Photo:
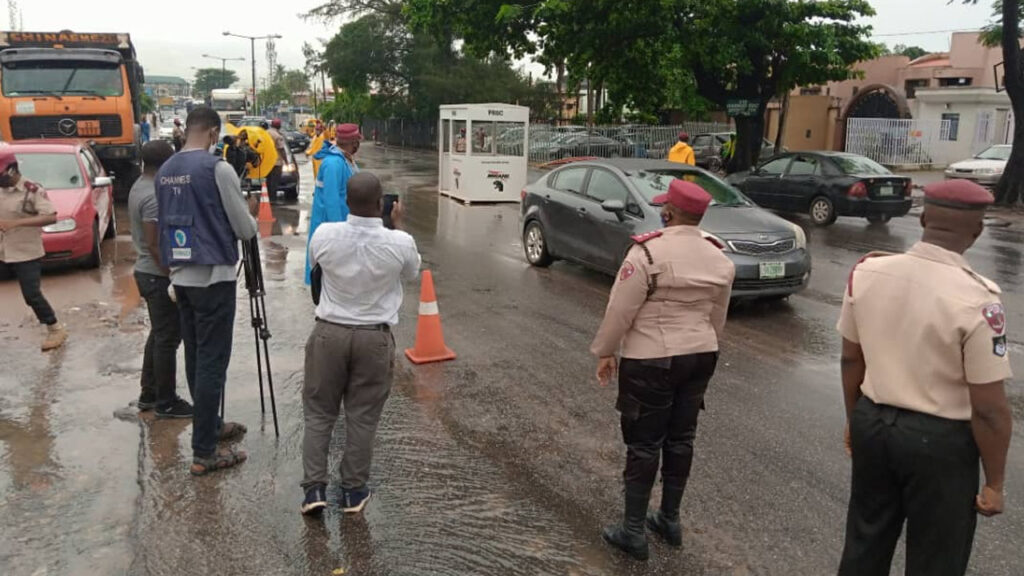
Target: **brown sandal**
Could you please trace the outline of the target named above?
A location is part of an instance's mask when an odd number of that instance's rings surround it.
[[[233,467],[247,460],[247,454],[243,451],[237,451],[233,449],[223,449],[216,452],[207,458],[194,457],[193,462],[190,468],[190,473],[194,476],[203,476],[212,472]]]
[[[218,442],[227,442],[239,439],[247,433],[247,428],[243,424],[235,422],[224,422],[218,438]]]

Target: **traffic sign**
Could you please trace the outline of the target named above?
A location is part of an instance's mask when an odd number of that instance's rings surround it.
[[[726,106],[728,116],[732,117],[743,116],[757,116],[760,105],[760,102],[756,100],[742,99],[729,99]]]

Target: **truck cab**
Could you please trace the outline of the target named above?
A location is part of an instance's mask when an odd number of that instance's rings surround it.
[[[91,144],[106,169],[115,179],[115,195],[123,199],[140,172],[141,156],[141,98],[142,69],[135,60],[135,52],[127,34],[78,34],[65,31],[57,33],[0,32],[0,137],[12,141],[31,139],[77,139]]]

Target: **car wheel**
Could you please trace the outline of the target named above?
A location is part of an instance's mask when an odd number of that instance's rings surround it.
[[[707,169],[711,172],[716,173],[722,171],[723,164],[721,158],[713,156],[708,160],[707,165]]]
[[[116,219],[115,214],[112,205],[110,209],[110,214],[107,227],[104,234],[103,239],[114,239],[117,233],[116,224]]]
[[[891,220],[891,216],[886,214],[873,214],[866,217],[870,224],[883,224],[887,223]]]
[[[101,248],[102,239],[99,232],[99,227],[98,220],[94,220],[92,230],[92,251],[86,258],[83,263],[83,267],[91,269],[99,267],[102,259]]]
[[[826,226],[834,223],[837,217],[833,203],[827,196],[817,196],[812,201],[809,210],[809,214],[813,223],[819,226]]]
[[[532,221],[527,224],[524,234],[523,242],[526,258],[531,265],[537,267],[548,267],[553,261],[547,246],[543,230],[539,222]]]

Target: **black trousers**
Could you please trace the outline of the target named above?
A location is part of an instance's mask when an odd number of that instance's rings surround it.
[[[847,522],[845,547],[839,571],[840,576],[888,576],[894,551],[905,521],[907,530],[907,576],[962,576],[967,570],[976,524],[975,497],[979,488],[979,453],[968,421],[950,420],[878,404],[863,396],[857,404],[850,423],[852,447],[852,483]]]
[[[146,300],[150,324],[150,330],[145,347],[141,380],[141,393],[140,398],[156,402],[158,408],[170,407],[177,398],[176,385],[177,351],[182,340],[180,314],[176,303],[170,299],[168,292],[170,281],[165,277],[135,271],[134,276],[141,295]]]
[[[49,326],[57,323],[55,313],[51,306],[43,295],[41,289],[41,260],[32,260],[23,262],[11,263],[0,262],[0,274],[4,277],[14,275],[18,280],[25,303],[32,308],[39,322]]]
[[[268,193],[271,199],[275,199],[279,188],[282,175],[282,166],[275,166],[269,173],[267,177],[267,187]]]
[[[681,490],[685,488],[691,470],[698,415],[703,406],[704,393],[716,367],[718,354],[713,352],[649,360],[623,358],[619,370],[619,393],[616,407],[621,414],[621,425],[624,441],[627,446],[627,458],[624,474],[626,484],[638,484],[651,488],[656,480],[660,459],[664,484]]]

